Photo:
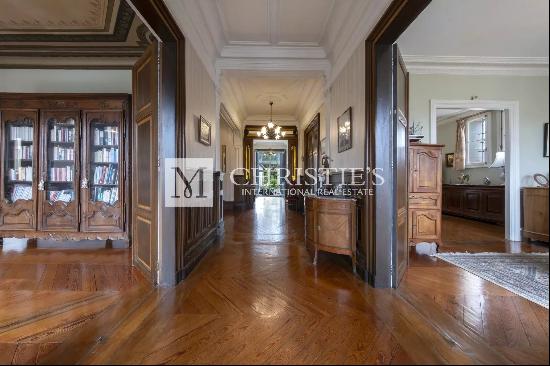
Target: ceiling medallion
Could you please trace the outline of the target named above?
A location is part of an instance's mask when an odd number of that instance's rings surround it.
[[[273,119],[273,101],[270,101],[270,119],[267,124],[267,125],[262,127],[260,131],[257,132],[257,136],[267,140],[268,139],[273,139],[278,140],[285,136],[286,132],[281,130],[281,127],[274,124]]]

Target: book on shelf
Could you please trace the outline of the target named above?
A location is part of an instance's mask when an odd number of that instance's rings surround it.
[[[32,166],[28,166],[30,167],[24,167],[10,168],[8,171],[9,181],[23,181],[32,182],[33,178],[33,170]]]
[[[19,140],[23,141],[32,142],[33,140],[33,127],[31,126],[10,126],[10,140],[13,141]]]
[[[32,188],[34,188],[30,185],[27,185],[15,184],[12,191],[11,192],[11,202],[14,202],[18,200],[32,200]]]
[[[48,200],[51,202],[61,201],[64,202],[70,202],[74,200],[74,191],[72,190],[62,190],[58,191],[48,191]]]
[[[118,168],[112,165],[108,166],[96,166],[94,170],[93,184],[106,185],[108,184],[113,185],[118,185]]]
[[[53,160],[57,161],[60,160],[66,160],[64,161],[70,160],[74,160],[75,158],[74,152],[74,148],[68,148],[64,147],[54,146],[53,149]]]
[[[92,193],[93,200],[97,202],[103,202],[112,205],[118,201],[118,187],[109,188],[101,187],[94,187],[94,189]]]
[[[33,158],[33,146],[25,146],[18,144],[17,144],[13,146],[13,158],[16,159],[25,159],[29,160]]]
[[[74,168],[71,166],[66,166],[64,167],[54,167],[50,168],[50,181],[57,182],[72,182],[74,179]]]
[[[94,162],[101,163],[118,163],[118,157],[119,149],[117,148],[104,148],[94,152]]]
[[[50,131],[50,138],[51,142],[65,142],[70,143],[74,142],[74,127],[59,127],[55,125],[54,125]]]
[[[94,128],[94,145],[98,146],[107,145],[119,145],[119,127],[109,126],[111,127],[106,127],[102,129],[100,128]]]

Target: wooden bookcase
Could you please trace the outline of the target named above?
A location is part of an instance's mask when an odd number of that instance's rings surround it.
[[[130,96],[126,94],[0,94],[0,154],[1,158],[0,179],[0,237],[52,238],[57,239],[129,239],[130,190],[128,178],[130,174],[130,145],[127,141],[130,134]]]

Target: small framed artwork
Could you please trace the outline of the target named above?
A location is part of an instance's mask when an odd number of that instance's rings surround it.
[[[227,169],[227,157],[226,153],[227,147],[226,145],[221,145],[221,171],[225,173]]]
[[[454,167],[454,153],[447,153],[446,155],[445,153],[446,162],[446,166],[449,167]]]
[[[550,149],[549,123],[545,123],[544,126],[544,141],[543,156],[545,157],[549,157]]]
[[[201,115],[199,121],[199,142],[205,145],[210,146],[211,144],[211,123],[208,121]]]
[[[338,153],[348,150],[352,148],[352,108],[350,107],[337,119],[338,135]]]

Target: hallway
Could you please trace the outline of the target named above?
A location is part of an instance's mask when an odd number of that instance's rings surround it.
[[[258,198],[255,209],[226,215],[224,238],[203,260],[189,278],[174,289],[150,289],[130,267],[127,251],[103,249],[91,252],[30,249],[22,253],[3,253],[0,257],[0,320],[0,363],[218,363],[385,363],[548,363],[548,311],[488,282],[433,258],[415,255],[408,274],[399,290],[373,289],[352,276],[350,264],[345,257],[323,254],[316,269],[303,245],[303,217],[293,211],[285,210],[282,198]],[[24,307],[12,299],[28,298]],[[19,314],[14,322],[9,320],[15,313]],[[539,250],[532,246],[524,250]],[[93,260],[96,265],[84,264]]]

